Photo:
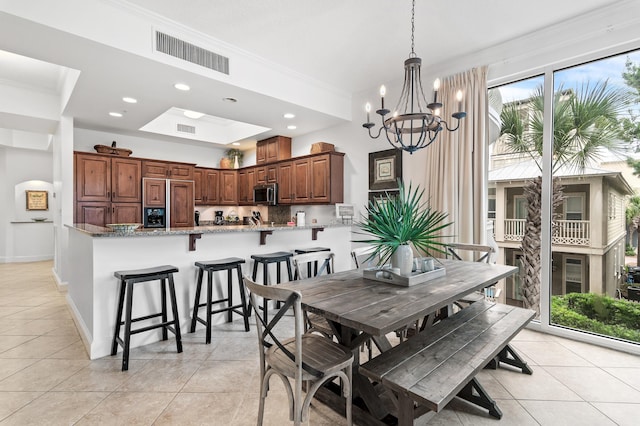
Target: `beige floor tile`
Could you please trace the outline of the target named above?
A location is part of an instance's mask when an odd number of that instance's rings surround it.
[[[9,350],[5,351],[0,354],[0,358],[45,358],[71,345],[79,340],[79,336],[39,336]]]
[[[88,412],[98,405],[109,394],[98,392],[48,392],[43,395],[22,408],[4,420],[1,425],[14,425],[25,426],[32,425],[36,426],[43,425],[68,425],[73,424]]]
[[[448,408],[454,410],[463,425],[468,426],[483,426],[481,425],[496,426],[497,422],[501,425],[533,426],[538,424],[517,400],[497,400],[497,404],[503,414],[502,419],[498,421],[497,419],[489,415],[486,410],[456,398],[449,404]]]
[[[75,360],[61,360],[43,359],[35,363],[0,381],[0,391],[48,391],[58,384],[89,364],[89,361]]]
[[[640,403],[640,392],[606,372],[600,369],[593,367],[544,367],[553,377],[559,380],[585,400],[591,402],[617,402]]]
[[[519,353],[524,355],[533,361],[536,365],[547,366],[594,366],[583,358],[579,356],[559,343],[554,341],[533,342],[525,341],[519,341],[517,342],[512,342],[511,346]]]
[[[3,336],[0,339],[0,357],[2,357],[2,353],[6,353],[5,352],[21,345],[27,342],[36,338],[36,336]]]
[[[52,320],[54,319],[45,320],[39,319],[41,320],[33,320],[29,321],[19,320],[12,320],[17,322],[19,322],[12,327],[7,329],[2,332],[3,335],[36,335],[34,336],[44,335],[63,327],[72,327],[74,331],[77,335],[77,331],[73,322],[68,320]]]
[[[563,425],[570,426],[576,425],[585,426],[598,426],[617,425],[615,423],[587,402],[547,401],[520,401],[524,407],[535,419],[540,425],[559,426]]]
[[[239,386],[245,386],[250,383],[258,371],[258,365],[247,361],[204,361],[183,388],[183,392],[236,392]]]
[[[53,390],[58,391],[87,391],[91,392],[96,391],[114,391],[131,378],[135,374],[141,371],[148,361],[143,360],[139,360],[134,363],[130,363],[129,369],[126,373],[121,371],[121,359],[104,358],[97,360],[93,360],[85,367],[56,386]]]
[[[639,422],[640,410],[640,404],[610,403],[598,403],[596,402],[591,404],[603,413],[617,424],[621,426],[637,426]]]
[[[140,371],[129,376],[129,380],[125,381],[118,389],[118,391],[127,392],[179,392],[199,368],[199,364],[190,360],[149,360]]]
[[[21,370],[33,364],[39,360],[36,359],[8,359],[0,361],[0,381]]]
[[[20,317],[12,317],[12,315],[15,315],[21,312],[30,309],[26,307],[16,306],[0,306],[0,318],[15,319],[20,319]]]
[[[29,403],[43,394],[43,392],[0,392],[0,420],[2,420]]]
[[[486,370],[516,399],[550,400],[567,401],[578,401],[582,399],[574,392],[558,380],[552,376],[541,367],[536,367],[532,375],[529,375],[503,369],[491,370]]]
[[[253,336],[244,337],[244,334],[240,336],[218,338],[212,338],[212,344],[215,339],[216,345],[208,360],[246,360],[255,364],[257,364],[259,358],[258,345],[258,341],[257,337]]]
[[[640,368],[640,356],[585,343],[567,339],[557,341],[562,345],[593,364],[599,367],[635,367]]]
[[[97,406],[78,421],[75,425],[79,426],[110,425],[118,426],[125,425],[129,426],[150,425],[158,418],[163,411],[175,397],[175,393],[154,393],[114,392],[101,401]]]
[[[633,387],[635,390],[640,391],[640,368],[623,368],[604,368],[605,371],[627,384]]]
[[[49,358],[54,359],[70,359],[85,360],[89,360],[89,356],[85,347],[82,341],[78,340],[65,348],[61,350],[50,355]]]
[[[154,426],[171,425],[201,425],[209,423],[213,423],[223,425],[230,425],[236,413],[239,409],[244,409],[240,403],[243,397],[242,392],[235,392],[233,393],[184,393],[178,394],[162,413],[158,419],[154,422]]]
[[[488,393],[492,398],[497,399],[513,399],[513,397],[505,388],[490,372],[492,370],[481,370],[476,377],[478,381],[481,385]]]
[[[514,337],[513,341],[516,342],[522,341],[533,342],[538,342],[557,341],[558,337],[548,334],[532,330],[527,329],[523,329]]]

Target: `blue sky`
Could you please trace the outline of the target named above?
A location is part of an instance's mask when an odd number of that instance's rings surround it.
[[[610,84],[615,86],[627,88],[626,84],[622,78],[622,73],[625,69],[625,63],[628,56],[635,64],[640,64],[640,49],[633,52],[627,53],[577,66],[556,72],[554,78],[554,84],[556,89],[560,83],[566,88],[572,88],[579,87],[583,82],[590,81],[595,82],[595,81],[608,79]],[[499,87],[504,103],[529,97],[534,90],[543,83],[543,77],[541,76]]]

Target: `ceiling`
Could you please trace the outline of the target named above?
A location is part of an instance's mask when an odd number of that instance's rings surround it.
[[[375,89],[380,83],[399,80],[402,76],[402,64],[410,52],[410,2],[406,0],[277,0],[263,1],[193,0],[187,3],[169,0],[86,0],[101,7],[110,6],[125,14],[182,30],[203,40],[214,40],[231,52],[239,52],[262,66],[276,70],[283,76],[293,76],[291,82],[304,81],[307,86],[291,89],[300,93],[280,96],[277,89],[240,87],[224,77],[216,78],[152,57],[132,53],[117,40],[133,31],[122,22],[82,21],[86,27],[71,31],[40,23],[50,18],[31,19],[30,12],[0,11],[0,86],[11,86],[64,96],[62,82],[68,68],[79,71],[80,75],[62,113],[74,117],[75,126],[134,135],[144,134],[138,130],[173,108],[194,110],[224,119],[236,120],[269,129],[253,136],[239,138],[247,147],[253,141],[277,134],[293,137],[342,123],[350,119],[349,113],[331,113],[331,107],[317,108],[299,100],[307,94],[321,101],[323,93],[350,101],[352,95]],[[562,2],[555,0],[521,1],[507,0],[473,1],[417,0],[415,23],[415,51],[423,60],[423,67],[448,62],[533,32],[609,4],[615,0],[589,0]],[[14,125],[22,131],[30,131],[24,113],[14,114],[0,108],[0,127],[8,128]],[[212,137],[206,142],[153,133],[154,138],[201,145],[221,142]],[[253,78],[256,85],[272,83],[265,71],[252,76],[249,69],[239,70]],[[102,39],[77,34],[91,34],[91,26],[112,28]],[[179,92],[172,87],[176,81],[187,81],[193,89],[188,92]],[[138,104],[126,104],[120,99],[124,96],[136,97]],[[122,112],[122,118],[109,117],[109,111]],[[285,112],[296,113],[295,119],[282,118]],[[237,98],[237,103],[221,101],[226,97]],[[236,62],[231,61],[230,76],[234,75]],[[287,129],[293,123],[297,129]]]

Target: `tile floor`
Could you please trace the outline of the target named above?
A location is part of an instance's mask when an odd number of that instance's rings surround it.
[[[256,425],[258,377],[257,344],[254,333],[244,333],[240,321],[215,327],[211,345],[205,345],[202,331],[184,335],[184,353],[177,354],[172,340],[134,349],[131,354],[130,371],[122,373],[119,356],[89,361],[65,303],[65,295],[57,291],[51,273],[51,262],[0,264],[0,425],[92,425],[99,424],[128,425]],[[497,401],[504,414],[500,422],[459,400],[454,400],[446,409],[429,420],[428,424],[451,425],[637,425],[640,412],[640,357],[526,330],[514,339],[513,345],[534,369],[534,375],[529,376],[506,370],[483,370],[478,379]],[[286,397],[281,384],[274,380],[267,404],[265,425],[289,425]],[[343,425],[345,421],[321,404],[315,404],[310,415],[309,425]]]

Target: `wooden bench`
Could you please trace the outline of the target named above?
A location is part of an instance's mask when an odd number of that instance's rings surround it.
[[[530,368],[507,344],[535,315],[533,311],[506,305],[497,304],[487,301],[479,301],[405,341],[360,366],[360,373],[390,389],[397,397],[398,425],[411,425],[416,418],[429,411],[439,412],[456,396],[489,410],[489,414],[499,419],[502,415],[500,409],[478,382],[475,377],[480,370],[486,367],[497,368],[501,362],[520,368],[523,373],[532,374]]]

